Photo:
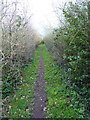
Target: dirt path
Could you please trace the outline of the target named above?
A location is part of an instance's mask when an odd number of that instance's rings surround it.
[[[35,84],[35,97],[33,110],[33,114],[32,118],[45,118],[45,108],[47,97],[46,99],[45,88],[44,71],[44,66],[42,53],[41,52],[40,59],[40,64],[39,62],[40,66],[39,64],[39,70],[37,80]]]

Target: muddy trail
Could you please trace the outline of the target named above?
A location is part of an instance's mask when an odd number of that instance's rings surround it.
[[[35,97],[33,109],[33,114],[32,118],[45,118],[45,108],[47,99],[45,91],[45,87],[44,72],[44,65],[42,53],[40,55],[39,67],[38,72],[39,70],[37,80],[35,83],[35,94],[34,95]]]

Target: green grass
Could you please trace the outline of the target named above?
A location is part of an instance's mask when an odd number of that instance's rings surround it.
[[[19,86],[17,87],[19,87],[18,90],[16,90],[14,94],[10,96],[9,97],[9,101],[10,101],[7,106],[6,117],[9,118],[28,118],[32,116],[32,109],[34,97],[33,98],[34,94],[34,83],[36,80],[38,68],[39,62],[40,52],[40,48],[37,48],[36,53],[35,51],[34,59],[33,63],[29,65],[26,67],[25,68],[23,71],[23,76],[24,74],[23,80],[23,84]]]
[[[72,89],[67,89],[67,84],[63,82],[63,76],[62,72],[58,66],[56,65],[55,64],[52,57],[49,52],[48,53],[45,47],[43,53],[44,57],[45,71],[45,80],[47,81],[46,84],[46,91],[48,100],[46,108],[47,112],[46,114],[47,118],[83,118],[82,112],[83,114],[84,109],[83,107],[78,105],[79,101],[78,102],[79,96],[76,92],[71,90]]]
[[[23,74],[24,74],[23,83],[24,84],[20,85],[18,90],[16,90],[15,94],[10,96],[9,99],[10,101],[8,105],[7,114],[6,116],[9,118],[29,118],[32,116],[32,112],[34,97],[34,82],[36,81],[38,69],[40,54],[41,50],[43,53],[45,70],[45,74],[46,86],[47,99],[48,98],[46,109],[46,117],[49,118],[83,118],[82,112],[83,114],[84,109],[82,106],[78,105],[79,103],[78,98],[79,100],[79,95],[75,92],[70,89],[67,88],[67,84],[63,82],[63,73],[58,66],[56,66],[53,60],[53,58],[50,54],[46,49],[45,45],[40,45],[37,49],[35,53],[34,59],[33,63],[29,65],[29,66],[24,69]]]

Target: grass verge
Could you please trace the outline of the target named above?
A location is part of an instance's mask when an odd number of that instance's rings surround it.
[[[37,49],[34,56],[34,61],[26,67],[25,68],[23,71],[22,80],[23,78],[22,82],[23,81],[22,85],[18,86],[18,88],[19,89],[15,90],[15,93],[7,97],[4,101],[4,117],[11,118],[30,118],[32,115],[32,109],[34,97],[34,83],[36,80],[38,68],[40,54],[40,50],[38,47]]]
[[[47,112],[46,114],[47,118],[83,118],[83,113],[84,109],[81,103],[80,105],[78,99],[79,99],[79,95],[74,91],[73,91],[70,89],[68,89],[67,84],[63,82],[63,74],[59,67],[56,65],[55,64],[52,57],[48,51],[47,53],[46,47],[43,52],[44,56],[45,72],[45,80],[47,81],[46,84],[46,91],[48,100],[46,108]]]

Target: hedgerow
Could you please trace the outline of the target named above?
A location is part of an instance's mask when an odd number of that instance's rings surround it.
[[[81,96],[81,98],[80,103],[81,101],[86,109],[85,113],[87,117],[88,114],[90,114],[90,76],[90,54],[90,26],[90,2],[85,2],[87,1],[81,2],[83,1],[79,2],[78,1],[75,3],[70,2],[62,11],[64,16],[65,21],[62,27],[56,29],[55,28],[52,34],[52,40],[49,42],[52,42],[53,44],[52,45],[48,47],[48,44],[45,44],[54,55],[58,55],[55,58],[58,64],[58,65],[62,66],[63,72],[63,80],[74,90]],[[49,40],[49,36],[46,38]],[[54,48],[54,50],[50,49],[50,48]],[[49,44],[50,45],[51,43]],[[72,86],[74,87],[71,87]]]

